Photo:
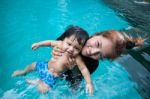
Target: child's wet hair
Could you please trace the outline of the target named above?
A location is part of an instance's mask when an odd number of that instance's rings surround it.
[[[68,26],[64,33],[59,37],[58,36],[57,40],[64,40],[67,36],[67,38],[73,35],[75,36],[75,39],[77,39],[78,43],[83,46],[84,46],[84,45],[89,38],[89,36],[87,32],[83,29],[78,26],[74,26],[70,25],[71,26]]]

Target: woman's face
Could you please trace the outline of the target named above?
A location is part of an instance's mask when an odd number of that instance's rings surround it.
[[[98,36],[94,36],[88,40],[87,41],[85,45],[82,50],[82,55],[89,57],[93,59],[98,60],[101,58],[103,58],[108,57],[106,56],[113,52],[114,48],[113,44],[110,40],[106,38],[101,35],[96,35]]]

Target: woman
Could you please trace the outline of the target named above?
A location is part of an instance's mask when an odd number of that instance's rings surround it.
[[[82,50],[81,55],[85,63],[91,74],[95,71],[98,66],[99,62],[97,61],[101,58],[103,58],[114,59],[121,55],[121,53],[127,49],[131,49],[135,47],[140,46],[144,43],[144,40],[141,38],[134,38],[130,37],[125,34],[120,33],[119,31],[114,30],[110,30],[108,31],[100,32],[95,34],[87,40],[87,41],[85,45]],[[76,87],[76,85],[80,85],[79,84],[82,79],[82,77],[78,71],[78,69],[76,68],[71,71],[68,71],[64,73],[65,76],[67,81],[71,82],[71,86]],[[64,51],[60,49],[62,48],[55,48],[53,54],[54,57],[55,55],[55,58],[60,57],[63,52]],[[71,65],[72,61],[74,61],[74,59],[70,59],[67,63]],[[61,36],[61,37],[57,39],[63,39],[64,36]]]

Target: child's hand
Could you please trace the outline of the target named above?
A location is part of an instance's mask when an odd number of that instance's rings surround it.
[[[32,50],[38,49],[37,48],[39,47],[38,43],[36,43],[32,44],[32,48],[31,46]]]
[[[91,96],[93,94],[94,90],[93,84],[91,83],[87,83],[86,86],[86,92],[89,92]]]

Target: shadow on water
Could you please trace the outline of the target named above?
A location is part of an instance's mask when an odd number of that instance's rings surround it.
[[[149,37],[150,37],[150,0],[104,0],[104,2],[117,12],[117,15],[121,17],[128,22],[131,26],[130,28],[123,30],[121,30],[133,36],[140,35],[143,37]],[[140,49],[136,50],[130,50],[127,55],[123,55],[123,57],[118,58],[117,61],[121,63],[131,75],[133,80],[137,83],[139,87],[138,91],[144,99],[149,99],[150,97],[150,58],[150,38],[148,38],[146,41],[146,42],[145,46]]]
[[[139,93],[140,93],[143,98],[144,99],[148,99],[150,98],[149,94],[150,96],[150,85],[149,87],[150,83],[150,56],[149,52],[150,54],[149,48],[150,50],[150,46],[149,46],[147,47],[146,47],[142,49],[137,51],[133,50],[132,50],[128,52],[130,54],[124,55],[125,56],[119,58],[119,59],[116,60],[123,65],[121,66],[125,66],[124,67],[132,77],[132,81],[133,79],[138,85],[138,89],[137,89]]]
[[[133,50],[129,51],[129,54],[136,60],[140,63],[150,72],[150,60],[148,60],[144,57],[145,56],[141,54],[145,52],[148,56],[150,58],[149,54],[150,56],[150,46],[147,47],[139,51],[135,51]]]

